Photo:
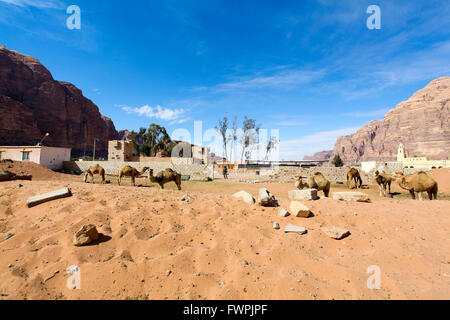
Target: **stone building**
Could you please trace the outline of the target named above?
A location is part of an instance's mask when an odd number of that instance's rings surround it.
[[[403,145],[404,144],[400,144],[398,148],[397,157],[397,161],[402,163],[403,168],[424,168],[428,169],[445,168],[450,168],[450,160],[429,160],[425,157],[407,157],[406,151]]]
[[[208,165],[210,162],[210,148],[191,144],[186,142],[177,141],[179,152],[176,152],[178,157],[150,157],[136,156],[133,148],[133,144],[131,141],[121,140],[115,140],[113,141],[109,141],[108,150],[108,160],[111,161],[134,162],[151,162],[156,161],[169,162],[171,161],[178,164],[191,164]]]

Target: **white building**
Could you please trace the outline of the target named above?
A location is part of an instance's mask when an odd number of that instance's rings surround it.
[[[15,161],[30,161],[36,163],[53,170],[59,170],[63,168],[63,161],[70,161],[71,153],[71,148],[63,148],[40,146],[0,146],[0,160],[4,160],[7,159]]]

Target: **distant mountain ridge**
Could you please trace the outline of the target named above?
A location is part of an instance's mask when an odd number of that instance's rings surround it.
[[[83,96],[82,91],[72,84],[67,82],[54,80],[50,72],[35,58],[6,48],[0,45],[0,115],[0,145],[35,145],[48,131],[51,135],[44,141],[46,146],[71,147],[75,156],[92,150],[95,138],[99,140],[96,144],[97,155],[107,155],[108,141],[118,139],[118,133],[112,120],[100,114],[99,109],[92,101]]]

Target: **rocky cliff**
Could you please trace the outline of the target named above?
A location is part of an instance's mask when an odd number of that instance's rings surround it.
[[[311,156],[304,156],[303,160],[329,160],[333,155],[334,150],[330,150],[328,151],[324,151],[318,152]]]
[[[96,145],[98,155],[107,154],[108,140],[118,139],[118,134],[112,121],[108,118],[101,115],[97,106],[90,100],[84,97],[81,90],[70,83],[54,80],[51,74],[37,59],[0,46],[0,145],[35,145],[48,131],[51,135],[45,140],[44,146],[73,147],[73,155],[81,155],[86,148],[86,154],[91,154],[95,137],[100,140]]]
[[[434,80],[423,89],[417,92],[409,99],[399,104],[392,110],[386,114],[383,120],[375,120],[359,129],[356,133],[348,136],[339,137],[335,145],[334,153],[339,155],[345,162],[354,163],[364,160],[395,160],[399,143],[403,143],[409,157],[418,156],[425,156],[431,159],[449,159],[450,151],[450,77],[443,77]]]

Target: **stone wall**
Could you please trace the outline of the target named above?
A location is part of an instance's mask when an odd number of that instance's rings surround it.
[[[165,162],[131,162],[109,161],[71,161],[69,162],[64,162],[64,170],[70,172],[81,173],[87,170],[91,166],[95,164],[101,165],[105,170],[107,175],[118,175],[119,170],[126,165],[130,165],[140,171],[143,167],[148,167],[154,170],[154,174],[167,168],[171,168],[185,176],[190,176],[192,180],[205,180],[209,178],[213,178],[213,165],[198,165],[176,164]]]
[[[279,182],[293,182],[294,180],[293,175],[300,175],[304,177],[308,177],[313,175],[317,172],[321,172],[326,178],[332,182],[346,182],[346,177],[350,167],[314,167],[310,168],[288,167],[279,167],[274,169],[274,173],[270,176],[270,180],[275,180]],[[423,169],[404,169],[393,164],[386,166],[385,172],[391,174],[397,171],[403,171],[405,175],[411,174],[420,171],[428,171]],[[359,171],[364,184],[372,184],[374,180],[374,173],[377,169],[377,167],[366,173],[367,172],[362,171],[360,167],[355,167]]]

